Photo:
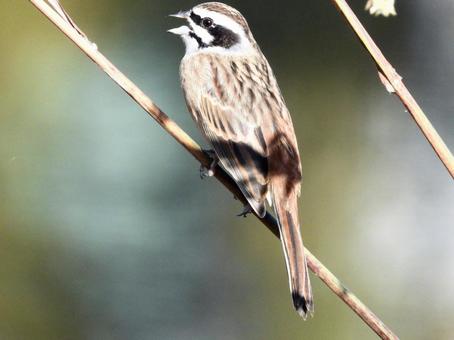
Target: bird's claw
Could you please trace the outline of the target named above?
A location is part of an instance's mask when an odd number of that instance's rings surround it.
[[[253,213],[251,206],[248,204],[246,204],[243,209],[243,210],[239,215],[238,213],[237,217],[241,217],[246,218],[249,214]]]
[[[200,167],[200,177],[202,180],[206,178],[206,177],[210,177],[214,176],[214,169],[213,169],[210,167],[209,169],[202,165]]]
[[[210,168],[208,168],[203,165],[200,166],[200,177],[201,179],[205,179],[206,177],[210,177],[214,176],[215,172],[215,169],[218,164],[219,160],[216,154],[213,150],[204,150],[206,154],[208,154],[212,161],[209,167]]]

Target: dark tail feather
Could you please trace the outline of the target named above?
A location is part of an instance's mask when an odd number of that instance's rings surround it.
[[[295,309],[305,320],[308,315],[313,313],[314,307],[311,287],[308,269],[304,252],[304,248],[300,231],[298,220],[297,199],[296,195],[292,195],[284,198],[280,195],[276,195],[277,193],[273,191],[273,204],[279,225],[281,240],[285,257],[289,279],[289,283]]]

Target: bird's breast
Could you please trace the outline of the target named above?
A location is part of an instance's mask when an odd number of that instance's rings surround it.
[[[209,96],[226,105],[238,108],[244,113],[257,114],[278,109],[281,104],[278,88],[274,99],[270,94],[275,87],[273,79],[268,71],[266,61],[254,55],[226,55],[214,53],[199,53],[183,57],[180,70],[182,85],[189,108],[198,106],[198,99],[204,96]]]

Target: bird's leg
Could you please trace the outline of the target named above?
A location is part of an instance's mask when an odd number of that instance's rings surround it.
[[[216,154],[214,150],[204,150],[205,153],[208,154],[212,161],[209,167],[210,168],[207,168],[203,165],[200,166],[200,175],[201,179],[214,176],[216,167],[219,162],[219,159]]]
[[[246,203],[244,206],[243,211],[238,215],[236,216],[241,217],[242,217],[246,218],[248,214],[254,213],[253,212],[253,210],[249,203]]]

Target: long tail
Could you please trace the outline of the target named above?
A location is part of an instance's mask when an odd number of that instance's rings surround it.
[[[273,188],[273,204],[278,221],[282,245],[285,257],[289,279],[289,283],[295,309],[305,320],[308,315],[313,313],[314,308],[312,292],[302,239],[298,219],[297,195],[293,193],[288,196],[282,193],[278,185],[277,188]]]

